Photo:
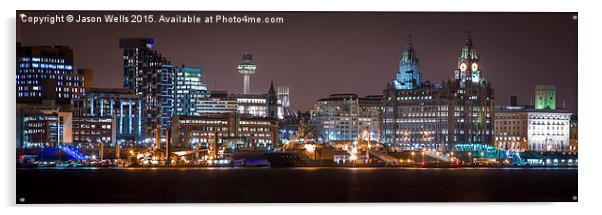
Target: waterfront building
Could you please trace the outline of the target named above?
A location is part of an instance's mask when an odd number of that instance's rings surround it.
[[[230,94],[227,99],[236,101],[237,106],[238,110],[238,113],[243,114],[249,114],[258,117],[268,117],[268,99],[266,95],[242,94]]]
[[[156,129],[157,125],[161,127],[162,134],[169,125],[169,119],[173,113],[173,81],[175,69],[168,60],[154,49],[154,40],[149,38],[120,38],[119,45],[123,52],[123,57],[124,75],[123,77],[124,87],[131,90],[136,95],[140,96],[142,103],[142,115],[142,133],[144,137],[155,137]]]
[[[569,151],[572,152],[578,152],[578,129],[577,116],[575,115],[571,115],[570,122],[570,138]]]
[[[311,112],[311,117],[309,121],[309,126],[313,129],[314,135],[318,140],[318,142],[343,141],[354,141],[360,132],[365,128],[369,128],[372,140],[379,140],[381,133],[381,96],[372,96],[361,98],[354,94],[333,94],[326,98],[319,99]]]
[[[116,135],[113,139],[118,142],[133,145],[143,141],[142,104],[141,96],[134,94],[132,90],[121,88],[90,88],[85,96],[80,100],[74,103],[75,106],[74,115],[78,117],[114,117],[115,125],[111,127],[115,129]]]
[[[538,110],[529,108],[515,109],[510,109],[507,107],[504,109],[498,109],[495,115],[495,145],[500,148],[506,149],[512,151],[560,152],[570,152],[570,122],[571,113],[558,110]]]
[[[432,84],[427,81],[412,89],[397,89],[397,80],[393,80],[384,91],[383,106],[383,135],[382,142],[401,149],[412,150],[427,148],[451,151],[456,144],[493,144],[494,96],[490,83],[486,81],[479,66],[480,58],[473,43],[472,38],[468,35],[457,59],[457,68],[454,72],[454,78],[449,78],[440,84]],[[403,50],[411,50],[409,47]]]
[[[495,136],[494,145],[499,148],[505,149],[511,151],[524,151],[528,150],[529,146],[528,142],[529,126],[528,122],[529,114],[527,107],[512,105],[511,106],[501,107],[496,109],[494,128],[494,132]]]
[[[115,127],[116,122],[115,115],[111,116],[103,116],[99,117],[95,116],[79,116],[73,117],[72,122],[73,143],[83,148],[98,148],[101,143],[105,143],[105,146],[114,147],[115,142],[117,138],[117,133]]]
[[[275,118],[258,117],[247,114],[231,113],[221,113],[219,114],[208,114],[200,116],[174,116],[172,119],[172,147],[199,149],[210,149],[208,148],[222,147],[230,149],[243,148],[257,148],[270,149],[274,147],[278,140],[278,122]]]
[[[21,140],[19,148],[35,148],[56,147],[67,144],[70,145],[78,145],[82,147],[95,148],[101,143],[106,143],[112,146],[115,141],[117,136],[115,115],[93,116],[89,116],[75,115],[76,112],[71,105],[40,104],[42,105],[20,105],[17,116],[21,124],[17,129],[21,131],[19,135]]]
[[[569,152],[569,138],[570,132],[569,130],[570,126],[569,124],[571,113],[562,111],[532,111],[534,112],[529,112],[528,123],[530,127],[528,140],[529,142],[529,150],[534,151],[542,151],[565,152]]]
[[[272,82],[267,94],[255,95],[257,94],[229,94],[225,91],[216,91],[212,92],[208,100],[202,101],[201,114],[211,113],[220,113],[231,112],[235,106],[237,112],[241,114],[247,114],[257,117],[278,118],[278,102],[276,93]]]
[[[540,110],[531,108],[524,106],[509,106],[496,109],[495,118],[495,146],[504,149],[512,151],[560,152],[570,152],[570,119],[571,113],[560,110]]]
[[[200,113],[203,114],[226,113],[232,113],[238,111],[238,106],[237,101],[233,99],[229,99],[227,91],[211,91],[209,94],[209,98],[205,100],[200,100]]]
[[[33,107],[25,111],[22,116],[22,139],[21,148],[32,148],[55,147],[65,144],[72,144],[72,110],[68,108],[64,109],[58,106],[51,105],[42,107],[40,106]]]
[[[16,93],[17,103],[42,103],[42,100],[53,100],[57,103],[69,103],[73,100],[79,99],[85,93],[83,77],[73,70],[73,50],[66,46],[23,46],[19,43],[17,43]]]
[[[194,115],[196,116],[201,115],[201,101],[206,100],[208,96],[206,84],[202,82],[202,69],[199,67],[191,67],[182,65],[181,67],[176,68],[174,84],[174,115]]]
[[[297,131],[299,127],[299,122],[300,124],[299,118],[297,118],[295,113],[294,117],[293,115],[286,116],[282,119],[279,119],[278,127],[279,135],[279,143],[286,143],[290,141],[293,136]]]
[[[228,99],[236,100],[238,111],[241,114],[249,114],[258,117],[262,117],[277,118],[277,113],[278,103],[276,93],[273,86],[272,82],[267,94],[258,95],[248,94],[230,94]]]
[[[244,53],[243,54],[243,63],[239,64],[237,68],[239,74],[243,75],[243,94],[249,94],[251,93],[250,86],[250,76],[256,72],[256,65],[251,61],[253,61],[253,57],[251,53],[247,52],[246,52]]]

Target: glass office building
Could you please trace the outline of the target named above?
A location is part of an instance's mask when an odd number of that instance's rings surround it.
[[[174,115],[185,115],[196,116],[201,115],[201,101],[206,100],[208,96],[206,84],[202,82],[202,69],[199,67],[191,67],[182,65],[182,66],[175,69],[174,92]]]

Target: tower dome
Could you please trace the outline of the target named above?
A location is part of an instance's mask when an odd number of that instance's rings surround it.
[[[421,85],[421,74],[419,70],[419,60],[417,57],[416,52],[413,46],[412,36],[410,35],[408,40],[404,46],[402,50],[402,55],[400,61],[399,70],[396,78],[393,82],[396,89],[398,90],[409,89],[413,89]]]

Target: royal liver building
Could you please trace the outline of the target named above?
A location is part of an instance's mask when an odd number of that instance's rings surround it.
[[[438,84],[434,84],[427,81],[421,83],[418,60],[412,41],[408,41],[403,50],[399,73],[396,79],[390,82],[384,91],[383,106],[383,130],[382,139],[383,143],[405,150],[414,150],[425,148],[452,151],[454,145],[475,143],[482,144],[493,144],[493,118],[494,104],[493,90],[490,83],[486,81],[479,66],[480,58],[473,44],[472,38],[468,35],[457,59],[457,68],[454,72],[454,76]]]

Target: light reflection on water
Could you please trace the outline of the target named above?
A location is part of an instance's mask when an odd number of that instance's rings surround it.
[[[39,168],[18,168],[21,170],[87,170],[96,170],[100,171],[109,170],[123,170],[135,172],[154,171],[204,171],[239,171],[243,170],[272,171],[288,170],[286,171],[297,170],[310,172],[313,171],[327,171],[325,170],[360,172],[387,171],[405,171],[409,170],[414,171],[489,171],[512,170],[577,170],[577,167],[473,167],[451,168],[432,168],[410,167],[295,167],[281,168],[259,167],[131,167],[127,168],[119,167],[106,168],[92,167],[79,167],[75,168],[65,167],[41,167]]]
[[[452,168],[370,167],[307,167],[285,168],[242,168],[220,167],[154,167],[152,168],[61,168],[17,169],[17,192],[19,196],[27,196],[30,201],[67,203],[72,202],[90,203],[99,202],[283,202],[344,202],[463,201],[571,201],[577,190],[577,168]],[[62,189],[58,195],[46,195],[50,193],[56,193],[56,185],[69,180],[69,189]],[[81,195],[82,190],[86,190],[86,195]]]

